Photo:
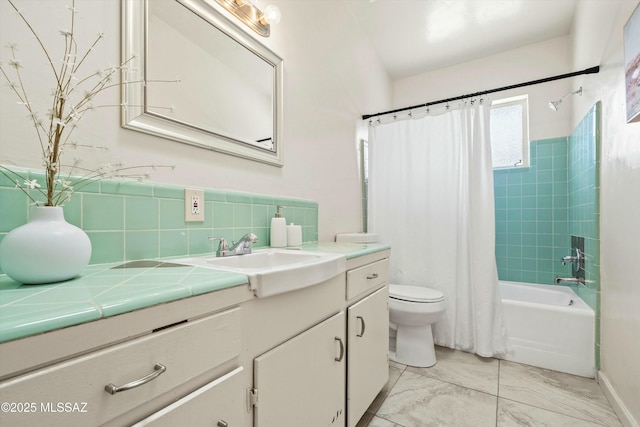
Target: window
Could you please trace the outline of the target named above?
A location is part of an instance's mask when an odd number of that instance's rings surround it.
[[[490,114],[490,133],[492,153],[493,168],[503,168],[529,166],[528,108],[528,96],[521,96],[493,101]]]

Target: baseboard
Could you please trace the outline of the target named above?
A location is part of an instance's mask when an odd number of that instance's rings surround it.
[[[640,427],[640,426],[633,416],[628,410],[620,398],[605,374],[601,371],[598,371],[598,381],[600,386],[622,424],[626,427]]]

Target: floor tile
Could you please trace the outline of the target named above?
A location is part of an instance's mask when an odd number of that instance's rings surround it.
[[[400,377],[405,368],[405,365],[394,364],[394,362],[390,362],[389,371],[389,379],[387,383],[383,388],[367,410],[374,415],[388,395],[390,391],[396,383]]]
[[[376,416],[405,427],[456,426],[493,427],[496,423],[496,417],[497,397],[470,389],[420,375],[405,370],[402,374],[377,412]]]
[[[555,427],[559,426],[566,427],[600,427],[603,425],[594,423],[543,409],[500,398],[498,400],[498,414],[497,427]]]
[[[357,427],[364,427],[374,424],[370,424],[374,415],[386,398],[389,392],[395,384],[402,373],[407,366],[391,361],[389,363],[389,379],[383,388],[376,397],[357,424]]]
[[[602,391],[595,380],[535,367],[500,360],[499,396],[504,398],[573,417],[609,426],[620,426],[619,421]]]
[[[450,383],[495,395],[498,393],[498,383],[499,361],[493,358],[484,358],[473,354],[437,346],[436,351],[437,364],[428,368],[423,368],[407,367],[408,371]]]
[[[622,427],[600,388],[594,380],[506,361],[480,358],[472,354],[436,347],[438,363],[432,368],[416,368],[390,362],[388,382],[356,427],[392,427],[435,426],[456,427],[460,426],[535,427],[595,427],[599,426]]]

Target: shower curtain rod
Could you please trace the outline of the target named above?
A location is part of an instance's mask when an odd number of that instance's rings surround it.
[[[363,115],[361,119],[365,120],[374,117],[410,110],[417,108],[440,104],[447,102],[480,96],[496,92],[518,88],[553,81],[572,77],[580,75],[598,73],[600,68],[598,65],[584,70],[554,76],[517,84],[502,87],[478,92],[470,94],[449,98],[408,107],[391,110],[374,114]]]

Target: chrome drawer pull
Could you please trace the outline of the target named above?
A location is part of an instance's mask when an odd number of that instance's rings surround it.
[[[124,391],[140,386],[149,382],[156,378],[166,371],[166,366],[158,363],[154,367],[154,372],[151,373],[143,377],[121,386],[117,386],[111,383],[110,383],[105,386],[105,390],[112,395],[122,391]]]
[[[342,361],[344,356],[345,350],[345,348],[341,338],[339,337],[335,337],[335,340],[339,342],[340,348],[340,353],[338,357],[335,357],[334,361],[340,362]]]
[[[223,420],[219,420],[217,423],[217,426],[220,427],[228,427],[228,423],[227,422]]]
[[[361,323],[361,331],[355,335],[358,337],[363,337],[363,336],[365,332],[365,322],[363,317],[359,316],[357,316],[356,319],[359,319]]]
[[[379,277],[378,273],[374,273],[366,277],[368,280],[375,279]]]

